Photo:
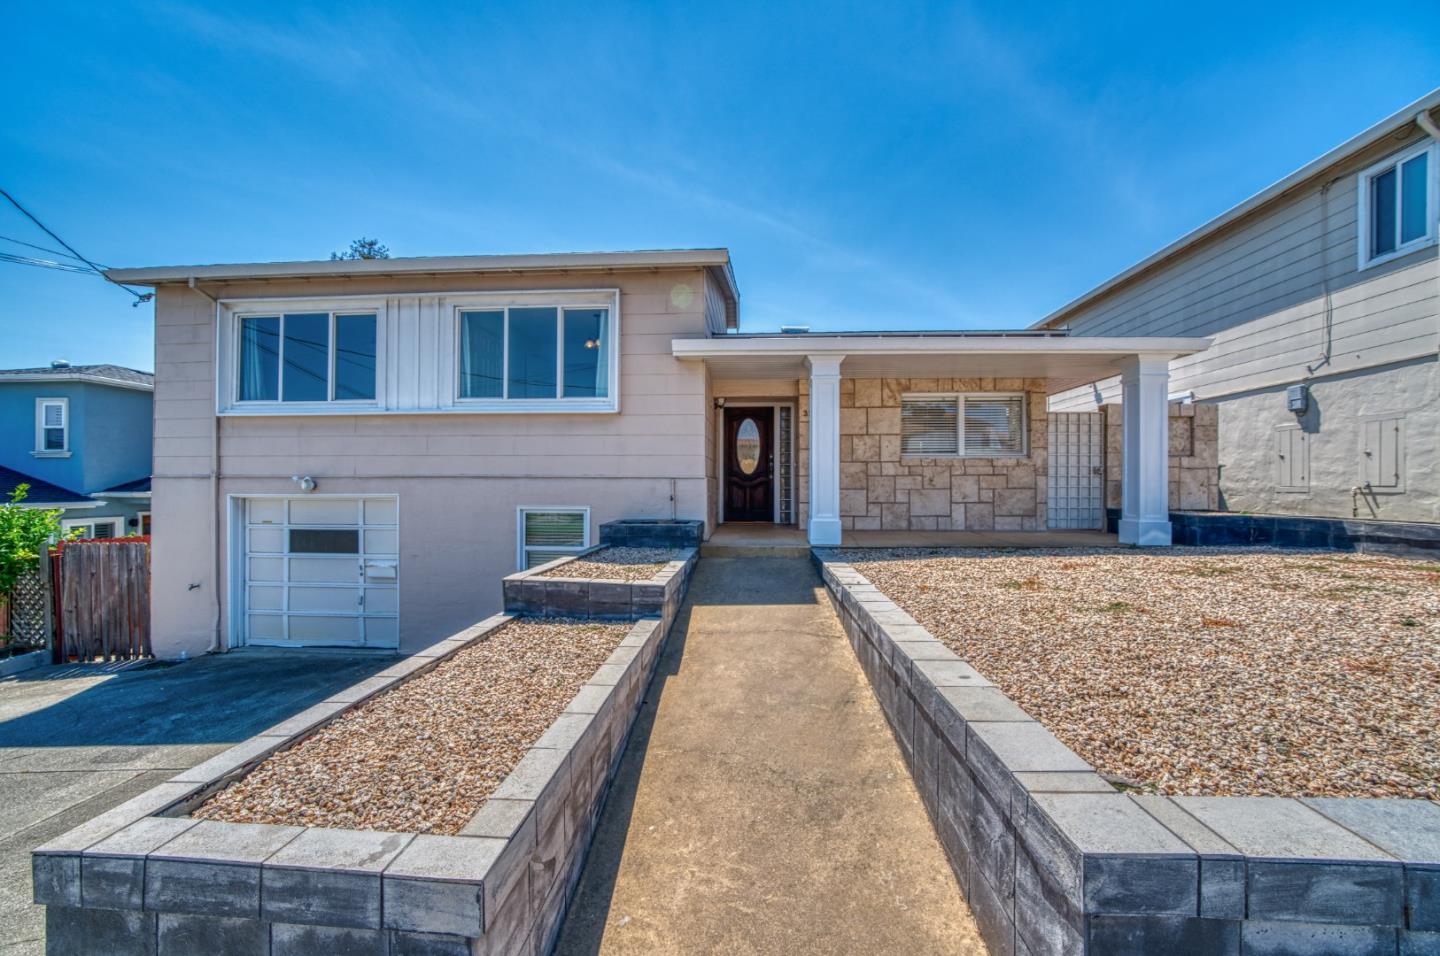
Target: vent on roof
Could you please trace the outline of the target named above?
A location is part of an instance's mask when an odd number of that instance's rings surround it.
[[[67,359],[58,359],[53,361],[50,363],[52,369],[66,369],[70,368],[71,364]]]
[[[784,334],[807,334],[810,330],[809,325],[782,325],[779,330]]]

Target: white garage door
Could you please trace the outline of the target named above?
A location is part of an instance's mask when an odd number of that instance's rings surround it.
[[[309,496],[301,498],[249,498],[240,503],[244,532],[243,624],[246,643],[268,645],[398,647],[398,500],[394,497],[341,497]]]

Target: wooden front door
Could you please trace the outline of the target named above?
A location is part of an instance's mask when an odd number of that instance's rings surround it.
[[[725,504],[724,521],[774,521],[773,440],[774,408],[727,408],[724,415],[725,429]]]

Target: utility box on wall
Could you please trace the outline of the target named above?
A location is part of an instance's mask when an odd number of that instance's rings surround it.
[[[1287,410],[1298,415],[1303,413],[1307,410],[1309,402],[1309,387],[1303,383],[1287,387],[1286,394]]]

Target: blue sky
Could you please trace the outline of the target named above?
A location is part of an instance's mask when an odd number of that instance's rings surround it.
[[[1027,324],[1440,84],[1440,3],[1250,3],[1238,4],[651,4],[270,4],[5,4],[0,22],[11,41],[0,67],[0,182],[85,255],[110,266],[324,258],[361,234],[379,237],[397,256],[729,246],[741,286],[744,328],[1005,328]],[[95,279],[0,263],[0,367],[68,360],[152,367],[151,309]],[[53,245],[11,209],[0,209],[0,236]]]

